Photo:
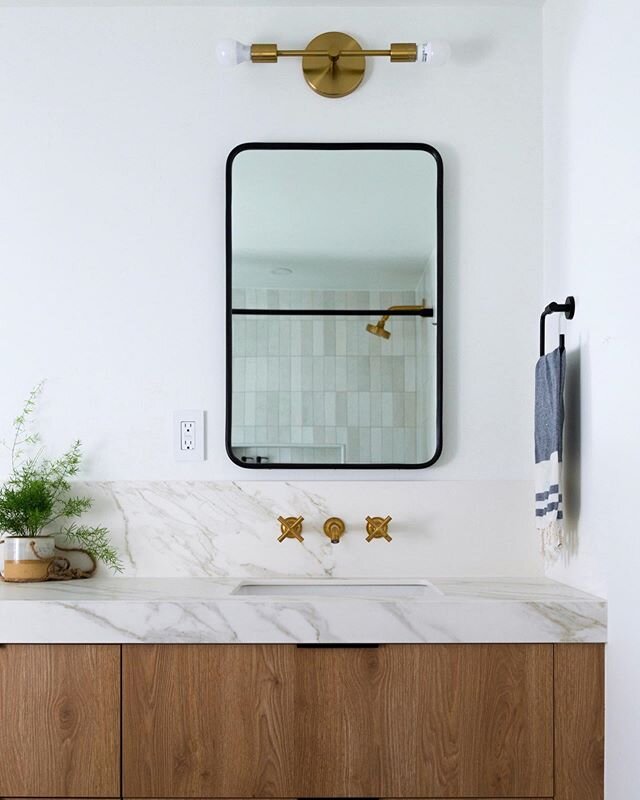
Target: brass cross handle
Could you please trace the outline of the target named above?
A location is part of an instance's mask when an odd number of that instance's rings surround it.
[[[392,539],[388,532],[388,526],[392,518],[388,516],[384,518],[366,516],[366,528],[367,534],[366,541],[369,542],[375,538],[383,538],[390,542]]]
[[[278,521],[280,525],[282,533],[278,538],[278,542],[283,542],[285,538],[294,538],[301,542],[303,541],[302,530],[302,523],[304,519],[302,516],[297,517],[285,517],[279,516]]]

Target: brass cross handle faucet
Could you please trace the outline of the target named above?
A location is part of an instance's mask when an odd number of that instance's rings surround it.
[[[280,524],[281,534],[278,538],[278,542],[283,542],[287,538],[294,538],[301,542],[304,541],[302,534],[302,523],[304,519],[302,516],[297,517],[287,517],[279,516],[278,521]]]
[[[343,520],[337,517],[331,517],[325,521],[323,528],[325,535],[330,539],[332,544],[336,544],[339,543],[341,537],[345,531],[345,524]]]
[[[366,516],[366,530],[367,534],[366,541],[369,542],[373,539],[382,538],[389,542],[392,541],[392,537],[388,534],[388,526],[392,519],[390,516],[384,518],[380,517],[374,517]]]

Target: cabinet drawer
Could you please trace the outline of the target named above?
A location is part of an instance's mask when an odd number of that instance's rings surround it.
[[[124,793],[128,798],[211,797],[320,797],[433,798],[472,797],[547,798],[553,793],[553,645],[386,645],[375,648],[299,648],[287,645],[135,645],[123,647],[124,711]]]
[[[303,797],[485,797],[550,797],[553,793],[553,645],[391,645],[372,650],[299,650],[296,663],[295,732],[297,763],[304,766],[297,775],[296,796]]]
[[[188,797],[212,798],[293,797],[293,692],[295,647],[286,645],[128,645],[123,647],[123,781],[125,797],[152,798]]]
[[[0,797],[24,797],[111,798],[120,796],[120,646],[114,645],[11,645],[0,646]]]

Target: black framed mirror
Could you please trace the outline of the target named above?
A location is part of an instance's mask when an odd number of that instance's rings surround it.
[[[428,144],[324,144],[250,143],[238,146],[228,156],[226,173],[227,367],[226,448],[231,461],[246,468],[417,469],[433,465],[442,451],[443,167],[439,153]]]

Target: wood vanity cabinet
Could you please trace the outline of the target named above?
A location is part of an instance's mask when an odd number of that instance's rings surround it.
[[[552,798],[556,800],[602,800],[603,649],[601,645],[521,645],[382,645],[378,647],[297,647],[293,645],[136,645],[123,647],[123,791],[126,798],[297,798],[312,797],[439,798]]]
[[[120,647],[116,645],[36,645],[10,644],[0,646],[0,797],[85,797],[112,798],[120,796]]]
[[[358,798],[448,800],[455,798],[530,800],[603,800],[603,645],[384,645],[373,647],[266,645],[13,645],[0,646],[0,798],[116,798],[174,800],[185,798]]]

